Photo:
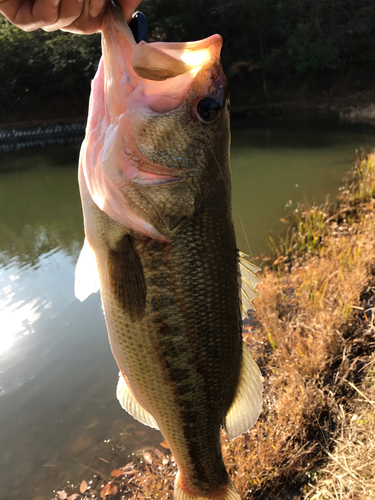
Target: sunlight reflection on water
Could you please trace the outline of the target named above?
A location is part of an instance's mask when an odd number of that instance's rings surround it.
[[[22,265],[15,259],[2,269],[0,276],[0,323],[5,326],[0,333],[0,355],[4,353],[14,345],[17,339],[34,332],[34,323],[43,315],[48,318],[47,309],[51,308],[53,304],[47,277],[51,277],[51,268],[55,274],[60,270],[61,275],[66,275],[67,267],[74,265],[70,258],[58,249],[54,249],[38,258],[38,264],[32,265],[26,264]]]

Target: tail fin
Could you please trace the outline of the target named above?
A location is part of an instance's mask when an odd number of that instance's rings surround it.
[[[222,488],[222,494],[218,491],[213,491],[211,494],[209,493],[204,496],[191,494],[185,492],[182,487],[180,481],[180,476],[181,475],[177,474],[175,482],[174,491],[174,499],[177,500],[233,500],[241,500],[241,498],[232,482],[229,482],[227,487]]]

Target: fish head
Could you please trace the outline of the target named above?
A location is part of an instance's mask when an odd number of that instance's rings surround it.
[[[131,230],[161,241],[167,241],[182,223],[192,217],[215,187],[216,180],[221,176],[225,178],[230,186],[229,148],[230,137],[229,122],[229,94],[228,83],[220,63],[221,35],[215,35],[200,41],[183,43],[147,42],[136,43],[131,32],[117,10],[108,9],[103,21],[102,32],[103,57],[93,83],[88,125],[81,157],[81,166],[88,189],[93,200],[108,216]]]

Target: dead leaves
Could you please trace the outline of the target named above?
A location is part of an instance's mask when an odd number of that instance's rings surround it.
[[[64,491],[57,491],[56,494],[58,500],[66,500],[68,496],[66,492]]]
[[[70,484],[56,493],[55,500],[118,500],[122,498],[130,500],[143,500],[150,497],[146,495],[145,486],[145,479],[154,482],[155,474],[158,476],[156,483],[152,487],[155,491],[157,497],[164,498],[162,493],[168,490],[172,491],[170,484],[174,483],[174,479],[176,472],[176,465],[172,455],[168,452],[169,448],[165,441],[161,444],[161,448],[150,448],[145,450],[137,456],[136,460],[127,463],[122,467],[115,468],[105,474],[80,464],[83,467],[90,470],[95,474],[90,481],[84,479],[76,485]],[[162,469],[167,472],[166,476],[159,473]],[[101,459],[101,461],[109,463],[106,459]]]
[[[66,491],[57,491],[56,494],[56,498],[59,500],[75,500],[81,496],[77,493],[71,494],[69,497]]]
[[[126,475],[132,474],[136,472],[135,470],[132,470],[134,465],[134,461],[130,462],[120,469],[122,470],[124,474],[128,474]]]
[[[159,449],[155,448],[154,449],[153,451],[157,457],[161,460],[163,465],[167,465],[169,461],[169,458],[164,455]]]
[[[117,499],[125,492],[127,493],[126,499],[134,498],[141,500],[145,497],[140,494],[139,487],[134,481],[134,477],[140,473],[140,469],[135,466],[132,460],[122,467],[114,469],[110,472],[110,477],[85,466],[82,466],[96,473],[92,480],[89,483],[84,479],[76,485],[71,484],[63,490],[56,492],[55,500],[82,500],[93,499],[97,500],[102,499],[112,500]],[[164,455],[160,452],[163,457]],[[158,462],[160,461],[156,458]]]
[[[116,485],[112,483],[106,483],[108,484],[104,485],[100,493],[100,497],[103,499],[110,495],[116,495],[118,491],[118,489]]]
[[[139,492],[138,490],[130,499],[131,500],[142,500],[146,498],[146,497]]]
[[[160,461],[163,465],[167,465],[169,462],[169,457],[165,455],[162,451],[157,448],[153,448],[152,453],[148,452],[145,452],[142,454],[144,461],[147,465],[151,466],[155,463],[155,459],[160,465]]]
[[[147,452],[146,452],[141,455],[143,456],[145,463],[146,463],[150,465],[152,465],[153,461],[153,458],[151,454]]]
[[[88,487],[88,483],[84,480],[82,480],[82,481],[79,488],[80,493],[82,493],[82,494],[86,491]]]
[[[111,471],[111,476],[117,478],[115,477],[119,477],[124,474],[124,471],[123,471],[119,469],[116,469]]]

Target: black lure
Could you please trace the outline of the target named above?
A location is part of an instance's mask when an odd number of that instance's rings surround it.
[[[133,14],[133,15],[131,20],[129,26],[137,43],[141,41],[147,41],[147,20],[145,15],[142,12],[138,11]]]

